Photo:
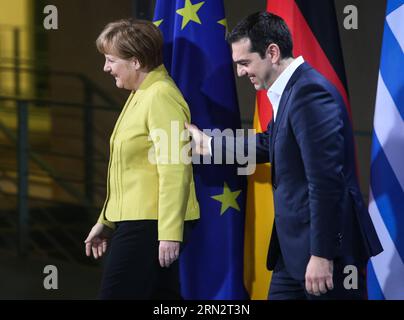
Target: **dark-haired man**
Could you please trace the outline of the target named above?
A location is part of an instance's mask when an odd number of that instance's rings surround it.
[[[232,47],[232,57],[237,66],[238,76],[247,76],[257,90],[265,89],[273,108],[273,118],[265,132],[256,135],[256,163],[271,162],[275,212],[275,221],[268,252],[267,267],[274,271],[269,292],[269,299],[366,299],[365,267],[369,258],[381,252],[382,248],[361,195],[355,173],[354,145],[351,124],[342,98],[334,86],[304,61],[303,57],[294,58],[292,54],[293,45],[288,27],[280,17],[266,12],[259,12],[242,19],[228,36],[228,41]],[[194,125],[187,125],[196,145],[196,151],[203,154],[215,153],[219,150],[211,150],[212,138],[202,133]],[[222,139],[222,151],[238,149],[225,144],[226,139]],[[346,271],[356,272],[350,281],[344,281]],[[245,139],[246,148],[249,139]]]

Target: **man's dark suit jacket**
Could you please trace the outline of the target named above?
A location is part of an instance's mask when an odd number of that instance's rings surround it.
[[[287,84],[280,101],[276,121],[269,124],[266,131],[255,136],[256,144],[256,157],[257,163],[271,162],[275,212],[275,221],[270,243],[267,260],[267,267],[272,271],[281,253],[288,272],[296,279],[303,280],[308,262],[311,255],[332,259],[348,257],[352,261],[364,264],[368,258],[381,252],[382,248],[361,194],[357,180],[354,142],[352,128],[345,105],[342,98],[334,86],[308,64],[303,62],[296,70]],[[223,151],[226,151],[226,139],[222,139]],[[245,147],[246,153],[248,139],[244,139]]]

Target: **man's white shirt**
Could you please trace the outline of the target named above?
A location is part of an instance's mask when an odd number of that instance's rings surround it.
[[[304,60],[302,56],[300,56],[295,59],[292,62],[279,76],[268,90],[267,93],[268,98],[271,103],[273,110],[273,116],[275,122],[279,106],[280,100],[288,82],[293,75],[296,70],[300,65],[304,63]]]

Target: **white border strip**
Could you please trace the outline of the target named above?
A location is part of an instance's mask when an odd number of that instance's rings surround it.
[[[399,7],[390,13],[386,18],[388,24],[393,34],[400,46],[404,54],[404,4]]]

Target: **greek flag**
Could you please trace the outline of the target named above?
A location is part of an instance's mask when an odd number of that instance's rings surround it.
[[[387,5],[376,100],[374,119],[374,127],[371,158],[371,171],[369,211],[384,249],[382,253],[371,259],[368,268],[368,291],[370,299],[404,299],[404,162],[404,0],[388,0]]]

